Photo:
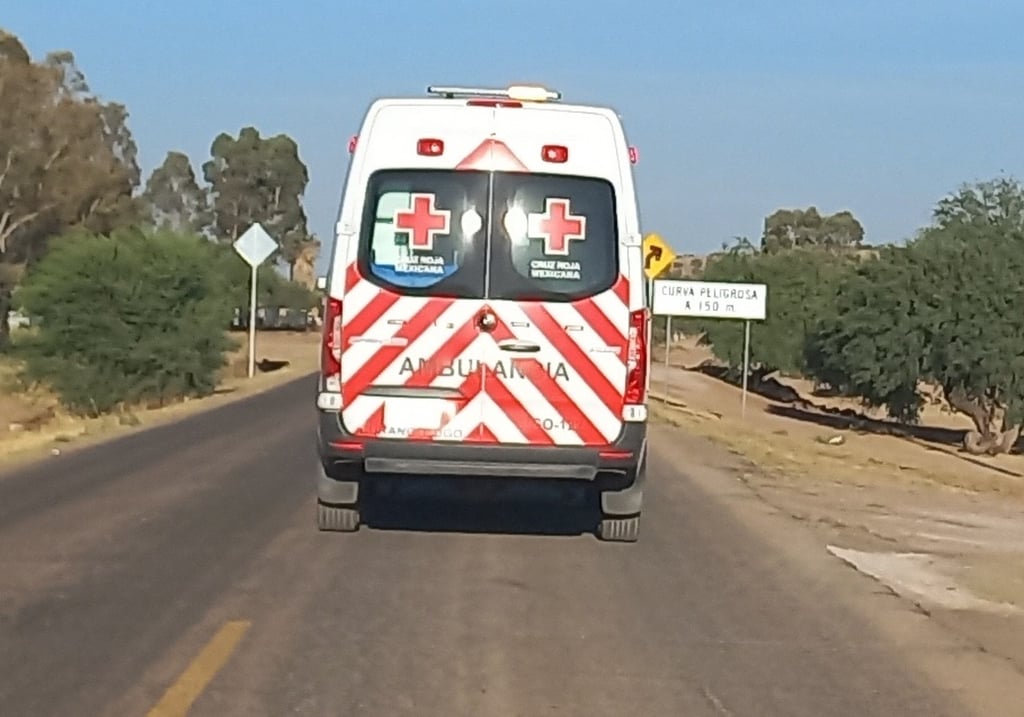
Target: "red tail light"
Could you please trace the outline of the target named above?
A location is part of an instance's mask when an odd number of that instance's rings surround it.
[[[348,153],[353,154],[357,146],[358,140],[358,135],[353,135],[350,139],[348,145]]]
[[[323,389],[327,391],[340,392],[341,350],[341,317],[342,301],[329,296],[325,303],[325,312],[323,326],[323,334],[321,368],[323,380]]]
[[[627,351],[627,384],[625,394],[625,404],[641,404],[645,402],[647,390],[648,352],[648,321],[649,315],[646,308],[631,312]]]

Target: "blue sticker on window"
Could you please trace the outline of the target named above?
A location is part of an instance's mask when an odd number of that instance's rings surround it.
[[[447,263],[443,257],[435,255],[413,255],[404,257],[400,262],[393,264],[373,263],[372,267],[375,275],[384,280],[397,285],[416,287],[430,286],[456,273],[459,267],[455,264]]]

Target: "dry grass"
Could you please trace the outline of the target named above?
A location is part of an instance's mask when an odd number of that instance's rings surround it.
[[[749,393],[746,419],[741,417],[740,389],[699,371],[672,370],[669,389],[674,406],[658,405],[657,416],[715,441],[768,470],[781,481],[830,481],[862,486],[892,484],[927,484],[949,490],[994,493],[1024,498],[1024,456],[1014,455],[975,457],[958,450],[954,436],[968,424],[965,419],[928,408],[914,435],[885,435],[888,427],[878,422],[839,420],[835,414],[818,414],[805,410],[795,410],[792,404]],[[673,357],[693,367],[706,358],[700,347],[685,345],[673,350]],[[834,403],[811,396],[807,382],[784,380],[780,381],[802,398],[820,405]],[[664,373],[651,384],[656,393],[665,394]],[[837,405],[828,408],[851,408]]]
[[[73,416],[62,410],[53,394],[41,389],[25,390],[16,381],[18,367],[9,360],[0,359],[0,466],[6,467],[31,460],[69,445],[78,446],[100,441],[141,426],[152,426],[255,394],[316,370],[318,359],[319,335],[315,332],[266,332],[258,335],[256,348],[257,372],[251,380],[247,375],[247,343],[245,334],[231,334],[241,345],[229,358],[216,393],[203,399],[195,399],[156,409],[135,411],[93,419]]]
[[[924,609],[945,605],[950,592],[996,603],[1024,606],[1024,580],[1020,568],[1024,551],[1024,531],[1020,518],[1024,502],[1024,455],[976,457],[958,450],[959,437],[970,421],[930,406],[923,412],[921,425],[899,433],[878,415],[868,416],[853,402],[813,395],[813,388],[805,381],[782,379],[764,395],[748,394],[746,418],[741,415],[741,390],[719,379],[697,370],[664,370],[663,359],[655,369],[652,388],[670,401],[652,401],[652,418],[704,437],[730,451],[732,459],[710,450],[702,455],[699,441],[689,450],[694,460],[715,462],[779,514],[798,520],[819,537],[822,546],[838,546],[867,557],[869,564],[886,565],[894,569],[873,574],[900,595],[906,594],[907,566],[902,554],[927,557],[911,567],[924,565],[924,594],[909,594]],[[1006,636],[1020,633],[1020,624],[975,619],[971,609],[956,612],[969,617],[955,627],[994,654],[1024,660],[1019,641]],[[672,357],[693,368],[709,357],[692,342],[673,348]]]
[[[1024,480],[1014,468],[994,467],[979,461],[973,466],[966,461],[973,461],[948,449],[918,445],[898,437],[864,435],[849,431],[820,431],[819,435],[810,437],[802,433],[794,435],[783,429],[766,430],[750,423],[694,409],[657,405],[653,413],[659,419],[720,443],[784,481],[838,481],[864,486],[896,482],[902,485],[925,484],[958,491],[999,493],[1024,498]],[[941,454],[941,466],[934,460],[922,460],[926,451]],[[891,443],[884,452],[876,450],[879,441]],[[827,442],[841,436],[842,444],[834,445]]]

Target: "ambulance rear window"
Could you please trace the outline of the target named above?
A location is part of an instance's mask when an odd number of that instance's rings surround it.
[[[607,290],[614,284],[618,274],[618,239],[614,190],[608,182],[600,179],[558,175],[496,173],[494,179],[490,274],[490,296],[498,299],[564,301],[579,300]]]
[[[427,170],[383,170],[370,177],[359,254],[360,270],[381,285],[408,295],[478,298],[484,293],[485,239],[483,229],[487,214],[488,178],[486,173]]]

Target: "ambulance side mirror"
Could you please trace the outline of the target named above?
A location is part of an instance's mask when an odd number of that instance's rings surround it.
[[[325,291],[327,287],[327,276],[318,276],[316,280],[316,289],[319,291]]]

